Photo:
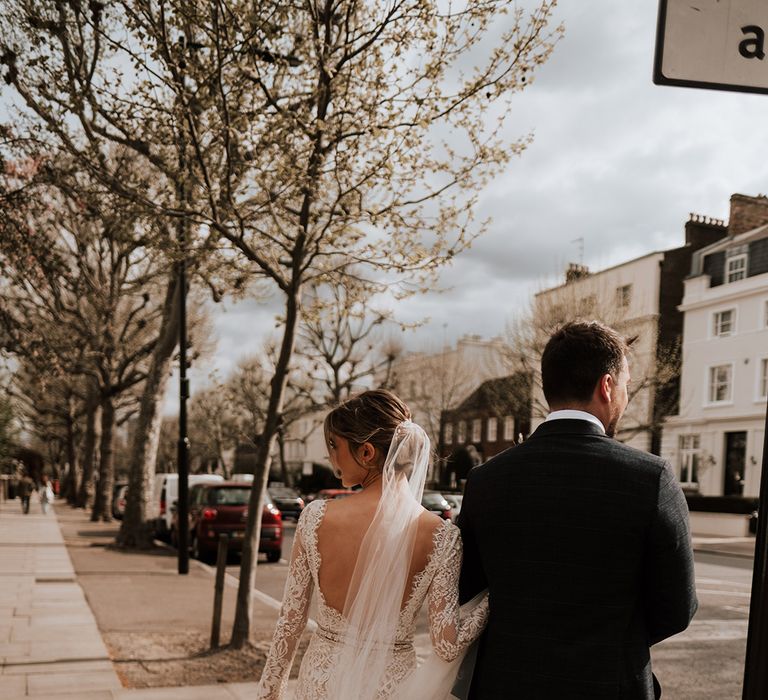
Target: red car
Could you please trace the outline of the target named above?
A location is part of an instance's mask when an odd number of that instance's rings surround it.
[[[228,548],[232,552],[241,552],[246,526],[248,505],[252,486],[248,483],[234,482],[209,482],[194,485],[189,491],[189,542],[193,557],[202,560],[211,560],[217,551],[219,534],[225,533],[229,535]],[[283,534],[282,519],[280,512],[270,501],[263,505],[259,552],[265,553],[269,562],[277,562],[281,558]],[[177,543],[178,512],[174,512],[171,537],[173,543]]]

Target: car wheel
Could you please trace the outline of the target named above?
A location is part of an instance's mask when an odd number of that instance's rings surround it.
[[[275,563],[279,561],[281,557],[281,551],[271,551],[266,553],[267,561],[270,563]]]

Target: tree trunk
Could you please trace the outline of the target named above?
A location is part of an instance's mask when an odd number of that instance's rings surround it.
[[[103,520],[105,522],[111,521],[112,495],[114,480],[114,461],[113,438],[116,421],[116,417],[113,397],[108,393],[103,396],[101,404],[101,428],[99,478],[94,505],[91,516],[91,521]]]
[[[229,480],[231,475],[231,471],[224,457],[223,452],[221,440],[217,440],[217,459],[218,463],[221,467],[223,474],[224,480]]]
[[[259,440],[252,488],[249,501],[247,525],[243,545],[240,575],[236,603],[235,616],[230,644],[235,649],[241,649],[250,642],[250,631],[253,609],[253,595],[260,537],[263,496],[266,489],[272,453],[281,415],[290,362],[295,342],[296,328],[299,320],[300,310],[299,306],[300,288],[295,288],[288,294],[286,302],[286,318],[279,356],[271,383],[270,397],[263,430]]]
[[[290,486],[289,481],[286,461],[285,456],[285,440],[283,428],[279,428],[277,435],[280,462],[282,482],[287,486]]]
[[[160,408],[170,374],[170,368],[174,350],[178,342],[179,285],[175,268],[170,276],[167,287],[159,338],[154,350],[148,374],[142,394],[139,413],[130,451],[129,480],[124,517],[116,541],[120,547],[143,549],[152,547],[154,536],[153,522],[147,520],[154,514],[148,512],[155,472],[160,436],[162,417]]]
[[[80,508],[87,508],[92,505],[94,492],[94,461],[98,437],[97,418],[99,403],[97,390],[94,385],[88,393],[86,408],[86,426],[83,449],[82,470],[82,477],[79,487],[76,506]]]
[[[76,421],[71,410],[67,417],[66,451],[68,466],[68,470],[61,488],[61,493],[70,505],[75,505],[79,486],[79,467],[77,459],[77,451],[75,443],[75,425]]]

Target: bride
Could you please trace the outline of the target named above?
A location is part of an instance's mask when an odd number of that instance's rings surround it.
[[[302,659],[295,698],[310,700],[382,700],[386,698],[448,698],[463,654],[484,628],[488,614],[487,593],[459,610],[458,583],[463,548],[458,528],[420,506],[429,459],[429,439],[420,427],[410,421],[410,410],[398,397],[382,389],[356,395],[331,411],[325,419],[325,436],[334,470],[346,487],[360,485],[363,490],[341,500],[311,502],[298,521],[281,611],[256,698],[285,699],[288,676],[300,637],[306,625],[313,589],[318,593],[318,626]],[[429,627],[433,655],[417,672],[413,639],[417,615],[425,599],[428,603]]]

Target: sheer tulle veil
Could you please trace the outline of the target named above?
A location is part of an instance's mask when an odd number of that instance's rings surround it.
[[[386,672],[394,647],[402,601],[409,581],[409,570],[417,532],[418,519],[422,512],[421,501],[429,462],[430,440],[422,428],[409,420],[399,424],[394,433],[382,470],[382,493],[375,513],[363,539],[344,606],[343,615],[346,623],[342,649],[329,689],[328,697],[337,700],[375,700],[379,691],[387,685]]]

